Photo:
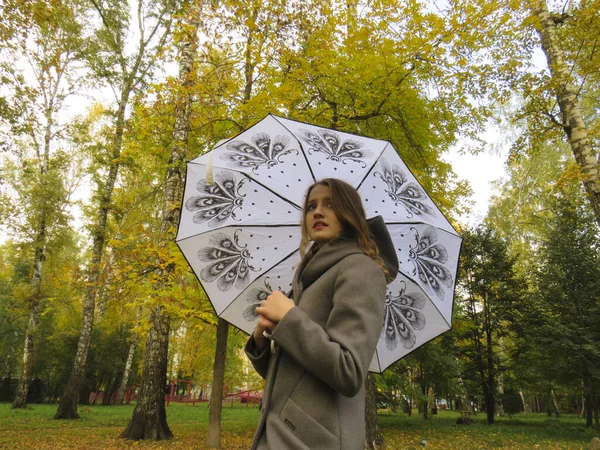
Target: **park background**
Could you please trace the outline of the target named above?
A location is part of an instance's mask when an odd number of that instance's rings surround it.
[[[261,380],[249,369],[240,350],[246,337],[219,320],[174,243],[186,161],[237,134],[270,113],[392,142],[417,178],[464,238],[451,330],[370,380],[380,426],[368,425],[370,443],[397,448],[585,448],[599,427],[600,351],[600,299],[598,118],[600,9],[599,1],[315,1],[3,0],[0,11],[0,230],[0,448],[124,448],[135,445],[157,448],[248,447],[258,415],[256,405],[229,401],[238,390],[261,391]],[[492,154],[505,175],[496,181],[488,210],[473,216],[473,206],[479,194],[450,162],[459,154],[481,162],[470,169],[475,172],[499,172],[484,156]],[[214,393],[210,419],[207,402],[163,404],[172,379],[193,381],[176,383],[173,395],[205,400]],[[457,419],[471,419],[472,425],[456,426]]]

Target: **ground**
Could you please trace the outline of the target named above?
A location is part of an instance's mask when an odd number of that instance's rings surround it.
[[[108,449],[203,449],[207,431],[208,413],[206,404],[189,405],[172,403],[167,407],[168,423],[175,436],[174,440],[159,442],[134,442],[117,439],[131,417],[133,406],[79,406],[80,420],[52,420],[57,405],[32,405],[26,410],[12,410],[9,403],[0,403],[0,449],[54,450],[69,449],[85,450]],[[483,414],[476,416],[472,425],[466,426],[455,424],[459,414],[451,411],[439,410],[439,414],[425,421],[415,413],[410,418],[405,414],[394,414],[384,411],[380,412],[379,422],[386,440],[386,449],[423,449],[422,441],[427,441],[425,449],[489,450],[493,449],[526,450],[584,450],[593,436],[597,434],[592,430],[586,429],[584,421],[574,416],[566,416],[558,419],[539,414],[517,415],[512,418],[500,417],[496,425],[488,427]],[[250,445],[258,416],[258,408],[227,404],[223,409],[223,428],[222,449],[247,449]]]

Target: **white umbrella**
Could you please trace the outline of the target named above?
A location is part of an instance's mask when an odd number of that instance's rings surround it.
[[[201,283],[218,315],[247,333],[252,333],[257,319],[254,307],[273,290],[289,292],[295,267],[300,260],[299,254],[301,207],[305,191],[314,181],[330,177],[342,179],[358,189],[368,217],[382,216],[391,235],[399,261],[399,274],[387,289],[384,325],[369,371],[379,372],[421,345],[450,329],[455,282],[461,238],[416,180],[389,142],[353,135],[270,115],[234,138],[219,144],[210,152],[188,162],[184,199],[177,238],[177,243]],[[207,182],[207,169],[215,178]]]

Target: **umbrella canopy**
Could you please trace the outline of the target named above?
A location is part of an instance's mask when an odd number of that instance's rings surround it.
[[[212,151],[189,162],[177,243],[201,283],[218,315],[250,335],[257,319],[254,307],[274,290],[290,291],[295,266],[300,262],[301,209],[304,193],[314,181],[329,177],[342,179],[358,189],[368,217],[382,216],[391,235],[399,261],[399,274],[387,289],[383,329],[369,371],[379,372],[421,345],[450,329],[455,282],[461,239],[448,221],[419,184],[389,142],[366,138],[269,115],[243,133],[216,146]],[[207,165],[211,167],[214,179],[207,182]]]

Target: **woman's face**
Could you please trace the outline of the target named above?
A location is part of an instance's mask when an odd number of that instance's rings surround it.
[[[312,240],[321,245],[338,236],[343,229],[342,224],[334,212],[332,206],[330,188],[324,185],[317,185],[310,191],[307,203],[305,221],[308,234]]]

